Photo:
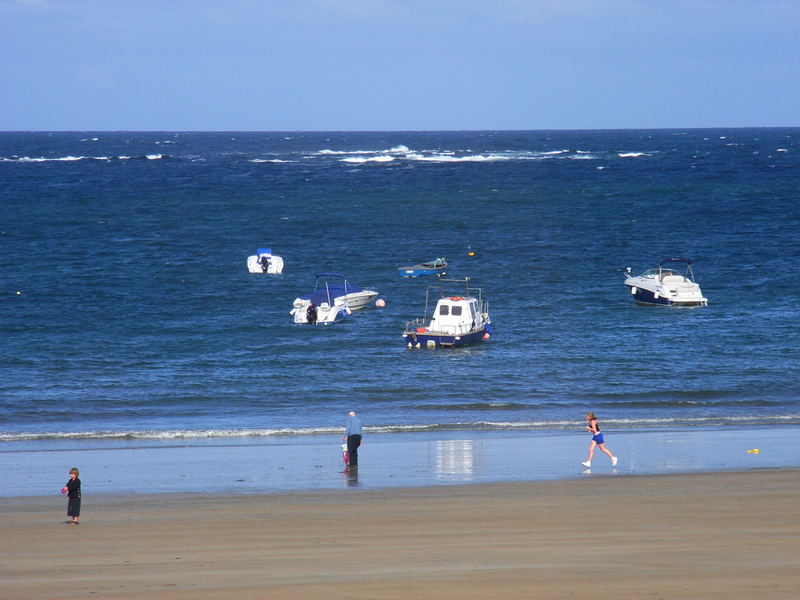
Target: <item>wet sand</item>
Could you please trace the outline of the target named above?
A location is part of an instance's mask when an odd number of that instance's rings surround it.
[[[705,474],[645,476],[597,476],[561,481],[231,496],[178,494],[85,496],[80,526],[67,527],[63,498],[5,498],[0,506],[1,575],[3,599],[46,598],[248,599],[252,598],[337,599],[654,598],[754,599],[797,598],[800,587],[800,469],[785,469]]]

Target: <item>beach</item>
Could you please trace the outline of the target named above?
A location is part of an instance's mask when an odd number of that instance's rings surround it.
[[[80,527],[65,527],[61,499],[48,497],[6,498],[0,506],[3,595],[7,599],[88,597],[169,599],[188,598],[277,598],[294,599],[447,598],[476,599],[503,598],[795,598],[800,584],[800,523],[796,520],[800,478],[799,469],[759,469],[739,472],[595,477],[551,481],[242,495],[159,494],[103,495],[85,498]]]

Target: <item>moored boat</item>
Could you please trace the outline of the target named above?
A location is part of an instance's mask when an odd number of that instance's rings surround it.
[[[447,263],[445,257],[440,257],[430,261],[403,267],[399,267],[399,272],[402,277],[416,277],[437,275],[441,277],[446,274]]]
[[[364,289],[350,283],[344,275],[333,273],[321,273],[316,275],[314,291],[325,289],[334,299],[344,298],[350,310],[353,311],[360,310],[376,299],[379,294],[378,290],[370,289]]]
[[[304,297],[295,299],[290,315],[292,315],[294,324],[326,325],[340,322],[346,319],[351,313],[346,300],[342,297],[334,297],[325,289],[319,289]]]
[[[691,259],[677,257],[663,259],[657,267],[649,269],[637,276],[632,276],[630,266],[626,270],[626,278],[624,283],[630,290],[636,303],[650,305],[682,306],[687,307],[706,306],[708,302],[694,278]]]
[[[284,263],[283,258],[272,254],[270,248],[258,248],[256,255],[248,256],[247,262],[248,272],[253,273],[282,274]]]
[[[465,296],[447,295],[443,286],[429,286],[426,291],[425,312],[423,317],[406,323],[402,336],[408,348],[418,348],[457,347],[488,340],[491,334],[491,324],[488,312],[488,302],[484,300],[480,288],[470,288],[468,279],[442,281],[463,283],[465,287]],[[435,306],[429,315],[428,309],[434,298],[437,297]]]
[[[362,309],[376,298],[378,294],[377,290],[363,289],[350,283],[343,275],[332,273],[321,273],[316,275],[314,291],[296,298],[293,303],[293,307],[290,313],[293,317],[295,323],[324,324],[334,323],[343,320],[353,311]]]

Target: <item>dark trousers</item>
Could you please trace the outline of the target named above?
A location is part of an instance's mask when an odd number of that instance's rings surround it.
[[[80,517],[81,499],[82,498],[78,497],[76,498],[69,498],[68,503],[67,515],[70,517]]]
[[[358,447],[360,446],[362,437],[360,434],[352,434],[347,437],[347,445],[349,457],[349,466],[358,466]]]

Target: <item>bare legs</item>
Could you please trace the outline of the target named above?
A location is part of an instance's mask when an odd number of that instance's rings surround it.
[[[587,461],[581,464],[588,468],[591,466],[591,462],[594,454],[595,447],[599,447],[601,451],[605,453],[612,461],[612,466],[616,466],[617,459],[610,450],[606,448],[604,443],[600,445],[593,440],[591,440],[590,444],[588,457]]]

